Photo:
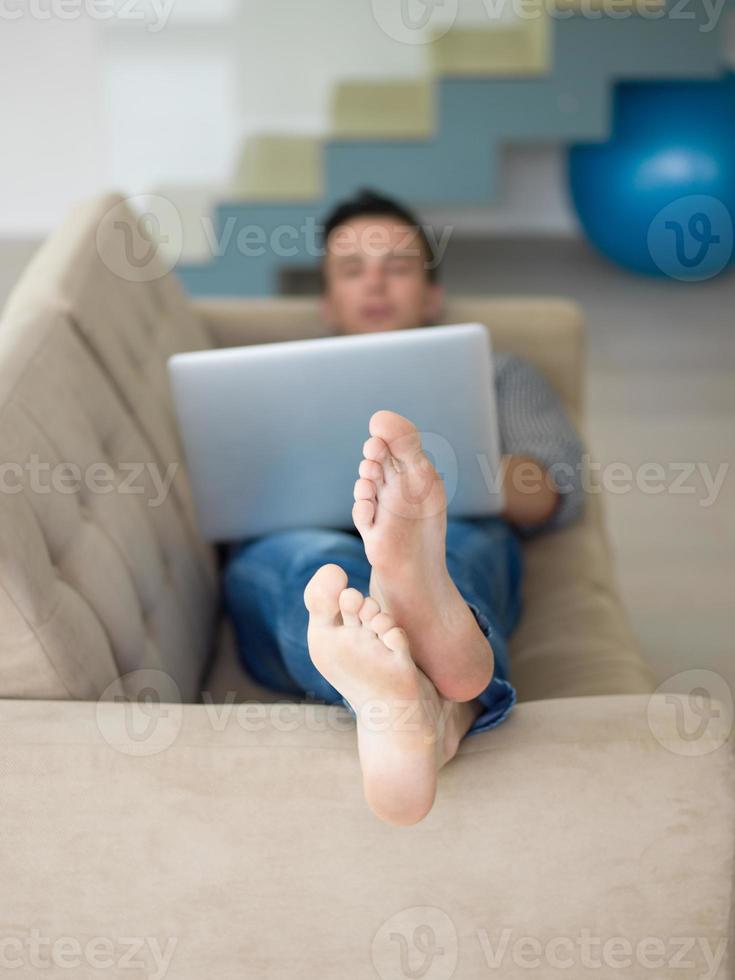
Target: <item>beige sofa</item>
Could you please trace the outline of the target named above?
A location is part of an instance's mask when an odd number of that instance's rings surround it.
[[[555,975],[563,959],[565,976],[704,976],[711,949],[713,977],[728,976],[732,900],[735,787],[730,726],[724,709],[694,743],[681,726],[687,699],[660,692],[629,631],[613,579],[599,493],[590,493],[582,523],[526,543],[525,615],[512,643],[512,674],[520,700],[503,726],[465,740],[458,755],[441,773],[437,802],[427,818],[411,828],[395,828],[377,821],[363,802],[353,720],[344,707],[284,700],[244,675],[219,606],[217,552],[200,540],[167,384],[165,359],[175,351],[323,335],[313,300],[188,301],[120,197],[108,196],[81,206],[41,248],[10,298],[0,321],[0,439],[3,471],[0,498],[0,771],[3,777],[1,934],[19,976],[131,976],[126,954],[144,976],[229,978],[518,977]],[[445,318],[487,322],[497,347],[526,355],[544,370],[582,426],[583,324],[579,308],[564,299],[465,298],[450,301]],[[38,974],[25,944],[36,929],[50,963]],[[688,967],[671,966],[681,936],[696,938]]]

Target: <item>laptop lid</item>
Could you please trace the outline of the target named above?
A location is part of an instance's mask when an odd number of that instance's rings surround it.
[[[421,432],[423,446],[444,481],[450,517],[478,517],[498,513],[504,504],[499,479],[500,454],[491,344],[488,328],[480,324],[459,324],[355,335],[344,335],[175,354],[168,360],[169,373],[202,536],[212,541],[237,540],[292,527],[316,526],[351,529],[354,486],[371,415],[379,409],[390,409],[410,419]]]

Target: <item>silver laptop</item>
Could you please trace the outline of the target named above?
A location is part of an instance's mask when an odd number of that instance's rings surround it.
[[[176,354],[167,363],[202,536],[213,541],[244,539],[287,528],[315,526],[352,530],[353,490],[371,415],[379,409],[391,409],[409,418],[420,429],[424,448],[444,481],[450,517],[480,517],[498,513],[503,505],[499,476],[500,456],[490,335],[482,324],[460,324],[354,335],[345,335]]]

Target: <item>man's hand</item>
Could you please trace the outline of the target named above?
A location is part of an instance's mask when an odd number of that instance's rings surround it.
[[[501,515],[511,523],[527,526],[540,525],[549,519],[554,513],[560,502],[559,492],[548,471],[532,458],[514,455],[502,456],[503,489],[505,497],[505,508]]]

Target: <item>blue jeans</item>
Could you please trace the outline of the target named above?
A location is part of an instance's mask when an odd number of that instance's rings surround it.
[[[267,534],[241,542],[231,552],[224,571],[224,601],[236,633],[239,656],[247,672],[259,683],[285,695],[311,698],[330,704],[341,703],[355,715],[351,706],[314,666],[307,647],[308,612],[303,599],[304,588],[317,569],[325,563],[335,563],[346,571],[349,585],[368,595],[371,569],[358,532],[321,528],[297,528]],[[500,517],[447,521],[446,560],[450,576],[472,611],[493,650],[495,667],[493,679],[478,696],[484,707],[467,734],[473,734],[493,728],[506,718],[516,700],[516,692],[509,680],[508,637],[519,619],[521,604],[522,559],[519,541],[508,524]]]

